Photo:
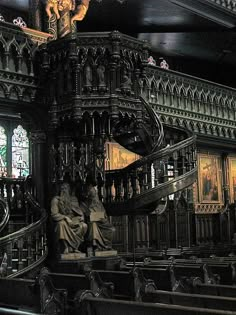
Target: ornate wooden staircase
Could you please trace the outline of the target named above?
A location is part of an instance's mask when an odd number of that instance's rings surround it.
[[[22,179],[2,178],[0,179],[1,195],[1,232],[0,243],[0,260],[2,264],[0,271],[2,276],[5,276],[11,278],[31,272],[45,260],[47,256],[46,231],[46,227],[47,215],[45,210],[36,202],[27,188],[26,182]]]
[[[141,159],[120,170],[106,171],[106,208],[109,215],[114,216],[129,214],[135,214],[148,213],[154,211],[161,200],[167,196],[176,192],[184,189],[193,184],[196,179],[197,172],[196,157],[196,138],[193,136],[183,140],[173,145],[168,144],[161,149],[163,145],[164,134],[162,125],[156,113],[142,97],[141,100],[146,112],[146,118],[137,126],[132,120],[129,125],[127,120],[121,121],[114,127],[113,138],[126,148],[136,153],[144,155]]]

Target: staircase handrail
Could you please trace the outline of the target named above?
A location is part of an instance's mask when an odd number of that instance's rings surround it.
[[[0,233],[1,233],[7,224],[9,220],[10,215],[9,212],[9,207],[6,201],[0,196],[0,204],[2,205],[4,213],[3,218],[0,224]]]
[[[31,233],[37,230],[42,224],[46,222],[47,218],[47,216],[46,211],[43,211],[42,217],[38,220],[37,221],[32,223],[26,227],[22,228],[19,230],[5,236],[0,238],[0,247],[3,245],[19,238],[26,234]]]
[[[7,266],[6,277],[15,277],[23,274],[30,271],[40,264],[45,260],[47,256],[46,235],[46,231],[47,213],[45,209],[41,207],[37,201],[32,196],[28,190],[24,194],[25,201],[32,213],[35,221],[28,225],[12,233],[7,235],[0,238],[0,251],[1,255],[7,255]],[[17,262],[12,258],[16,258],[17,254]]]
[[[212,2],[216,5],[220,7],[225,10],[227,10],[235,14],[236,14],[236,4],[235,0],[208,0],[208,2],[212,3]]]
[[[186,188],[193,184],[196,179],[197,173],[197,167],[195,150],[196,136],[186,139],[171,146],[166,147],[159,151],[151,154],[129,165],[123,169],[107,171],[106,174],[107,179],[106,184],[106,193],[104,201],[108,214],[113,215],[130,214],[136,212],[149,212],[155,210],[161,198]],[[178,166],[178,159],[181,164]],[[187,153],[187,158],[184,157]]]
[[[173,153],[176,149],[180,150],[190,145],[194,144],[195,140],[196,142],[196,137],[195,135],[191,137],[168,147],[164,147],[164,148],[157,152],[151,153],[150,155],[143,157],[136,161],[121,169],[111,170],[106,171],[106,173],[111,173],[115,172],[126,173],[126,172],[131,170],[132,169],[138,168],[147,163],[150,161],[151,163],[154,159],[156,160],[162,157],[168,156],[169,155]]]

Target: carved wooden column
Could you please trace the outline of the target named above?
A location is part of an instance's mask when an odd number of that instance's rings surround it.
[[[47,178],[46,151],[46,135],[44,131],[40,130],[34,130],[36,131],[32,131],[30,135],[30,139],[32,143],[32,175],[34,187],[34,193],[36,197],[36,199],[42,207],[45,205],[45,196],[46,186],[45,188],[46,183],[45,179]]]
[[[117,87],[117,67],[120,60],[120,39],[121,41],[120,34],[116,31],[114,31],[111,35],[112,49],[109,67],[110,69],[110,95],[111,93],[110,100],[112,118],[117,119],[119,114],[118,113],[118,97],[116,91]]]

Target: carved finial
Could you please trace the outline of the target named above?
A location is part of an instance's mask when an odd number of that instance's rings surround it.
[[[13,24],[14,24],[20,27],[25,28],[27,27],[27,25],[23,19],[22,17],[17,17],[17,18],[13,20]]]

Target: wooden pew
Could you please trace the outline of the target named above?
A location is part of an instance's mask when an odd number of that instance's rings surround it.
[[[96,270],[99,274],[102,280],[105,281],[112,282],[114,285],[114,296],[119,299],[129,299],[137,301],[141,300],[141,292],[150,292],[156,289],[154,281],[150,279],[146,279],[140,269],[136,267],[128,271],[112,271]]]
[[[221,284],[227,285],[236,284],[236,262],[234,261],[227,261],[223,262],[219,260],[211,259],[198,259],[196,260],[177,260],[173,261],[173,266],[174,264],[175,269],[188,268],[190,267],[188,266],[204,266],[205,270],[204,276],[205,278],[205,283],[215,283],[217,282]],[[151,266],[163,266],[158,262],[160,261],[154,261],[156,262],[152,262],[146,263],[146,265]],[[185,275],[188,276],[188,273]],[[201,275],[197,275],[195,276],[199,276]]]
[[[210,285],[204,284],[198,284],[193,287],[192,293],[199,294],[203,294],[220,296],[227,297],[232,297],[236,298],[236,287],[227,285],[221,285],[213,284],[215,285],[208,284]]]
[[[80,299],[78,302],[78,309],[77,314],[104,315],[118,315],[122,314],[129,315],[236,315],[236,312],[229,311],[225,311],[213,309],[207,309],[194,307],[174,305],[169,305],[157,303],[143,303],[131,301],[118,300],[110,299],[102,299],[94,297],[93,292],[86,292]]]
[[[61,315],[66,315],[67,311],[66,309],[67,301],[67,294],[66,290],[56,289],[53,285],[50,279],[43,269],[40,273],[39,277],[35,280],[14,278],[0,278],[0,307],[11,309],[22,310],[35,313],[51,314],[54,312],[60,312]]]
[[[199,278],[195,278],[193,277],[189,278],[183,277],[181,280],[181,288],[184,290],[180,291],[186,293],[198,294],[202,294],[218,296],[227,297],[236,297],[236,287],[234,286],[227,285],[213,284],[204,284]]]
[[[152,279],[154,282],[157,288],[161,290],[171,291],[172,289],[176,284],[176,280],[174,272],[172,266],[168,266],[165,268],[148,268],[141,266],[138,268],[141,269],[143,274],[146,279]],[[134,268],[132,267],[125,267],[121,270],[126,271],[130,271]]]
[[[197,264],[189,263],[191,264],[176,264],[171,261],[167,261],[164,263],[153,261],[155,262],[150,262],[142,263],[144,264],[139,263],[139,268],[143,269],[143,268],[147,269],[147,268],[152,270],[157,269],[165,269],[169,267],[169,271],[173,270],[176,280],[180,280],[182,276],[189,277],[198,277],[205,283],[217,283],[218,279],[218,276],[214,275],[212,271],[208,266],[208,265],[203,263]],[[131,268],[133,264],[130,262],[126,264],[127,268]],[[121,269],[124,264],[122,262]]]
[[[96,293],[96,296],[107,298],[112,298],[113,294],[114,286],[112,282],[103,282],[101,278],[98,273],[99,272],[93,271],[88,272],[85,274],[79,274],[57,273],[53,273],[48,270],[48,275],[51,279],[54,286],[58,288],[62,288],[67,290],[68,295],[68,299],[73,300],[75,296],[79,291],[84,290],[91,290]]]
[[[22,279],[17,279],[19,278],[14,279],[0,278],[0,306],[8,306],[14,308],[25,309],[34,311],[39,312],[41,311],[40,306],[40,290],[35,281],[36,280]]]
[[[17,315],[43,315],[42,313],[38,313],[26,311],[21,311],[13,309],[6,308],[2,307],[0,307],[0,314]]]
[[[156,290],[157,291],[150,292],[142,296],[142,300],[145,302],[158,303],[171,304],[185,306],[192,306],[202,308],[221,310],[236,311],[236,299],[231,297],[226,297],[206,295],[195,294],[191,294],[175,292],[171,292]]]
[[[207,266],[208,270],[208,276],[205,274],[207,283],[212,282],[218,282],[221,284],[227,285],[236,284],[236,264],[235,257],[226,257],[224,260],[223,257],[216,257],[214,258],[207,258],[185,259],[163,260],[164,261],[157,260],[153,260],[149,258],[144,259],[143,264],[147,267],[155,267],[162,268],[167,265],[172,264],[176,267],[176,266],[203,265]],[[128,264],[130,265],[133,263],[129,262]],[[138,264],[141,265],[141,263]]]

